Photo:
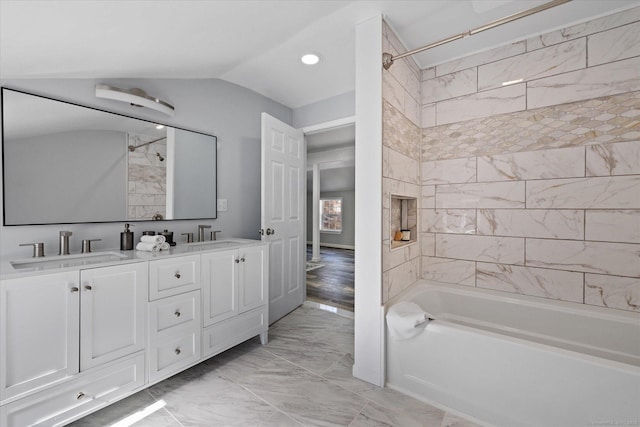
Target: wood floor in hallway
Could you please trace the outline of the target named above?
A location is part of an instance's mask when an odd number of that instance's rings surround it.
[[[306,275],[307,281],[307,299],[311,301],[336,307],[345,310],[354,312],[354,250],[324,247],[320,247],[321,266],[307,271]],[[311,258],[311,245],[307,246],[307,263]]]

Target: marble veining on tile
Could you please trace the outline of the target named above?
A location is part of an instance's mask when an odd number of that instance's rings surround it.
[[[466,158],[423,162],[421,166],[421,179],[423,185],[445,184],[454,183],[467,183],[476,181],[476,157]]]
[[[430,256],[422,256],[422,279],[471,286],[476,286],[476,263],[472,261],[445,258],[441,258]]]
[[[526,239],[526,266],[532,266],[562,270],[631,277],[640,277],[640,246],[635,244],[618,243],[538,239]]]
[[[507,264],[524,264],[525,256],[525,239],[509,237],[477,236],[450,234],[436,234],[436,257],[451,258],[465,260],[489,262]]]
[[[512,182],[478,183],[476,184],[456,184],[438,185],[436,188],[436,208],[457,208],[461,209],[468,208],[525,208],[525,181],[514,181]]]
[[[527,40],[527,50],[533,50],[596,33],[604,31],[636,21],[640,20],[640,7],[635,7],[626,10],[578,24],[540,35]]]
[[[640,66],[640,57],[628,59],[605,64],[527,82],[527,108],[536,108],[566,103],[593,98],[640,90],[640,74],[638,70]]]
[[[478,91],[477,82],[477,69],[476,67],[465,70],[459,71],[429,80],[423,80],[421,86],[422,104],[427,104],[474,93]]]
[[[526,45],[525,41],[519,41],[471,55],[439,65],[435,67],[437,76],[441,76],[473,67],[483,64],[493,62],[507,57],[514,56],[524,53],[526,50]]]
[[[540,78],[572,71],[586,67],[586,39],[580,39],[556,45],[484,65],[478,66],[478,90],[486,90],[501,87],[503,83],[520,79],[527,81]]]
[[[594,145],[586,147],[586,176],[612,176],[617,175],[640,174],[640,140],[607,144]],[[629,111],[635,117],[640,118],[640,105],[638,109]]]
[[[640,279],[636,278],[619,277],[602,275],[585,274],[585,303],[587,304],[633,311],[640,312]]]
[[[640,140],[640,116],[632,112],[640,110],[640,91],[639,91],[529,110],[433,127],[429,127],[425,124],[422,130],[422,161],[462,158],[476,156],[488,156],[546,149],[580,146],[616,142]]]
[[[640,175],[631,175],[629,176],[582,178],[528,181],[526,191],[526,202],[527,208],[605,209],[640,209]]]
[[[571,272],[538,268],[516,266],[500,264],[478,263],[477,264],[477,287],[548,298],[583,303],[583,280],[582,273]]]
[[[422,222],[422,230],[427,232],[436,233],[476,234],[476,209],[442,209],[438,210],[430,209],[423,209]]]
[[[517,84],[513,85],[485,91],[474,94],[446,100],[436,103],[436,123],[440,125],[470,120],[519,111],[526,110],[526,88],[525,84]]]
[[[586,234],[585,239],[595,241],[623,242],[630,243],[640,243],[640,210],[586,210]]]
[[[546,238],[584,240],[584,212],[580,210],[558,209],[479,209],[477,213],[477,235]]]
[[[589,66],[599,65],[604,63],[611,62],[636,56],[640,56],[640,22],[636,22],[628,25],[588,36],[589,53],[588,51]]]
[[[420,160],[420,128],[407,119],[400,111],[388,102],[384,101],[383,106],[383,144],[388,147],[397,151],[415,160]]]
[[[585,177],[585,149],[581,147],[566,148],[546,150],[478,157],[477,174],[477,182],[492,181],[538,179]]]

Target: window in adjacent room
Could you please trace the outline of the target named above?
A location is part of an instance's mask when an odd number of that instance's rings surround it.
[[[328,198],[324,199],[320,199],[320,232],[341,233],[342,229],[342,198]]]

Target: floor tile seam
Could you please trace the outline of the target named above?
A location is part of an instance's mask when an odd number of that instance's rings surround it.
[[[362,416],[365,409],[369,404],[369,400],[365,399],[365,403],[360,409],[349,424],[348,427],[353,426],[354,422],[358,419],[361,414]]]
[[[176,421],[179,425],[181,427],[185,427],[184,425],[165,405],[162,409],[168,413],[170,417]],[[159,400],[151,393],[149,389],[145,389],[146,394],[150,396],[154,401],[154,402],[158,402]]]
[[[328,369],[319,374],[295,363],[290,361],[283,357],[272,353],[276,357],[307,372],[316,377],[327,382],[332,385],[337,387],[368,402],[372,401],[359,393],[355,392],[331,379],[324,376],[324,373],[328,371]],[[341,357],[335,362],[331,366],[335,365],[337,363],[350,353],[343,353]]]
[[[291,414],[284,410],[280,408],[275,404],[266,399],[256,392],[252,390],[248,387],[238,383],[234,381],[231,381],[235,384],[260,400],[279,413],[283,414],[292,420],[296,423],[302,426],[304,425],[299,421]]]
[[[322,379],[325,379],[322,374],[319,374],[294,362],[289,360],[284,357],[272,352],[267,349],[266,349],[268,352],[277,358],[282,360],[303,370],[313,375]],[[342,359],[347,353],[343,353],[338,360]]]

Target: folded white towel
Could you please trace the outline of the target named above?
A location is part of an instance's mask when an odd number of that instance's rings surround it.
[[[159,245],[155,243],[141,242],[139,242],[136,246],[136,250],[141,251],[147,251],[151,252],[155,251],[159,251],[160,249]]]
[[[429,320],[429,315],[423,311],[421,307],[414,303],[404,301],[395,304],[389,308],[386,316],[387,324],[389,328],[389,332],[391,337],[398,340],[408,339],[418,335],[424,330]]]
[[[155,243],[159,244],[164,243],[166,239],[165,236],[161,235],[157,235],[153,236],[149,235],[144,235],[142,236],[141,237],[140,242],[147,243]]]
[[[159,244],[159,250],[166,250],[170,249],[170,244],[166,242],[163,242]]]

